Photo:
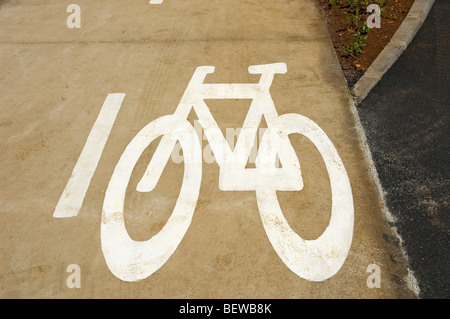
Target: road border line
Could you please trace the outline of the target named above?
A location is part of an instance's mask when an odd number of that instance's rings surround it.
[[[382,207],[381,207],[383,216],[385,220],[385,225],[389,228],[393,235],[397,240],[396,246],[398,247],[406,264],[406,269],[407,273],[403,280],[409,290],[412,291],[416,298],[420,298],[420,288],[416,277],[410,263],[410,259],[403,244],[403,239],[399,233],[396,222],[397,222],[397,218],[392,214],[387,203],[386,196],[386,192],[383,187],[379,178],[379,176],[366,135],[365,130],[361,122],[356,101],[351,98],[351,110],[356,123],[355,128],[361,139],[362,146],[369,172],[372,177],[379,194]]]
[[[369,67],[362,77],[357,82],[351,90],[354,99],[357,105],[358,104],[363,101],[375,85],[380,81],[383,76],[397,60],[415,36],[417,32],[421,27],[435,1],[436,0],[415,0],[407,15],[389,42]]]
[[[386,202],[386,193],[381,184],[364,129],[361,123],[357,106],[363,101],[373,88],[381,79],[397,60],[408,46],[424,22],[435,1],[436,0],[415,0],[415,1],[406,17],[391,39],[387,46],[383,49],[365,73],[357,82],[350,91],[353,99],[352,111],[356,120],[356,127],[362,139],[363,146],[369,166],[370,171],[380,195],[383,207],[383,212],[389,227],[398,241],[398,245],[403,256],[407,264],[407,276],[403,279],[409,289],[419,298],[421,291],[414,273],[410,265],[410,261],[403,244],[403,240],[398,231],[396,224],[396,218],[392,215]]]
[[[63,218],[74,217],[78,215],[91,182],[91,180],[94,175],[111,131],[122,104],[125,97],[125,93],[113,93],[108,95],[91,130],[64,190],[63,190],[52,217],[56,218]]]

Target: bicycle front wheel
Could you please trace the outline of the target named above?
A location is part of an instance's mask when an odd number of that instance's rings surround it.
[[[126,148],[119,161],[110,180],[105,196],[102,215],[101,232],[101,240],[102,250],[108,267],[115,276],[124,281],[138,281],[146,278],[162,267],[174,252],[181,241],[190,225],[198,198],[202,172],[201,149],[197,134],[191,124],[184,119],[172,115],[159,118],[149,124],[139,132]],[[172,214],[160,232],[155,235],[147,241],[135,241],[131,239],[125,227],[123,211],[126,191],[133,169],[144,151],[154,139],[162,135],[166,137],[165,141],[172,143],[179,140],[184,156],[184,175],[181,190]]]
[[[354,210],[352,192],[350,182],[343,163],[335,147],[323,130],[315,123],[308,118],[298,114],[286,114],[276,118],[264,135],[261,144],[262,149],[259,154],[260,160],[256,163],[266,163],[274,159],[273,150],[264,149],[263,145],[279,145],[285,147],[278,150],[281,152],[285,151],[295,154],[290,143],[286,144],[289,134],[296,133],[304,135],[311,140],[322,156],[329,176],[332,198],[331,218],[327,227],[320,237],[314,240],[305,240],[292,230],[284,216],[278,201],[275,188],[268,184],[260,185],[256,191],[258,206],[266,233],[277,254],[286,265],[290,269],[299,276],[310,281],[323,281],[333,276],[339,271],[346,259],[352,242],[354,221]],[[275,142],[276,138],[282,138]],[[271,163],[272,168],[275,163]]]

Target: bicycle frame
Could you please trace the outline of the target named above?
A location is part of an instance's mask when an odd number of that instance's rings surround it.
[[[219,189],[225,191],[242,191],[255,190],[259,187],[270,185],[277,190],[295,191],[303,189],[303,184],[299,162],[287,136],[279,136],[272,134],[270,149],[264,151],[272,153],[268,165],[259,165],[255,168],[245,168],[263,115],[268,125],[268,131],[264,134],[271,134],[270,130],[274,121],[278,115],[269,90],[275,74],[283,74],[287,72],[287,66],[283,63],[249,66],[249,74],[262,74],[259,83],[243,84],[205,84],[204,81],[207,75],[213,73],[215,68],[211,66],[201,66],[196,69],[189,83],[173,116],[186,119],[193,107],[220,168]],[[234,151],[232,151],[206,104],[204,99],[253,99],[235,146]],[[175,145],[176,141],[164,135],[146,171],[137,188],[141,192],[150,192],[157,183]],[[275,158],[278,153],[282,168],[275,168]],[[256,163],[261,162],[258,155]]]

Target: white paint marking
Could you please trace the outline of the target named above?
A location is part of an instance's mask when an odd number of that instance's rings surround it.
[[[125,94],[121,93],[117,93],[108,95],[102,107],[98,117],[89,135],[86,143],[74,168],[71,176],[60,198],[53,215],[54,218],[65,218],[77,216],[81,207],[92,177],[96,169],[105,145],[110,133],[111,129],[122,104]]]
[[[196,132],[189,122],[174,115],[159,117],[142,129],[130,143],[122,155],[115,169],[108,186],[105,196],[102,215],[101,232],[101,243],[104,256],[109,268],[114,275],[124,281],[136,281],[144,279],[159,269],[167,261],[177,248],[184,236],[191,223],[198,198],[202,174],[201,149]],[[162,135],[174,146],[178,139],[185,155],[183,181],[179,196],[172,214],[160,232],[146,241],[134,241],[129,235],[125,226],[124,217],[124,204],[126,192],[133,169],[144,151],[154,139]]]
[[[275,74],[283,74],[287,72],[287,67],[285,63],[273,63],[271,64],[249,66],[249,74],[262,74],[259,83],[244,84],[240,83],[227,83],[205,84],[204,80],[208,74],[213,73],[215,69],[213,66],[201,66],[196,69],[188,85],[174,114],[185,119],[193,108],[199,119],[199,123],[204,130],[206,139],[209,143],[204,154],[211,162],[216,161],[220,166],[219,189],[228,191],[255,190],[258,183],[268,183],[278,185],[278,190],[300,190],[302,186],[300,167],[295,156],[280,156],[281,164],[284,169],[272,170],[270,175],[258,169],[245,169],[246,165],[254,147],[257,130],[263,115],[269,125],[278,115],[269,90]],[[208,99],[253,99],[233,151],[228,143],[205,102]],[[159,177],[175,147],[175,143],[163,137],[144,175],[138,185],[138,192],[150,192],[156,185]],[[291,148],[288,152],[293,154],[295,150]],[[288,139],[282,143],[289,143]]]
[[[206,66],[197,68],[174,114],[156,119],[139,132],[126,148],[115,169],[108,186],[103,207],[101,230],[102,249],[107,265],[114,275],[124,281],[137,281],[148,277],[164,265],[177,248],[190,225],[198,197],[201,182],[202,166],[202,155],[199,135],[186,119],[192,108],[197,114],[212,153],[220,166],[219,189],[229,191],[256,190],[257,202],[264,228],[273,247],[286,266],[299,276],[311,281],[323,281],[335,275],[345,262],[352,242],[354,221],[354,211],[351,185],[343,163],[330,139],[318,125],[308,118],[298,114],[278,115],[269,90],[275,74],[282,74],[288,71],[283,62],[249,67],[249,73],[262,75],[258,84],[203,84],[206,75],[214,72],[214,67]],[[143,152],[155,138],[163,136],[137,188],[138,192],[149,192],[155,187],[178,141],[183,151],[185,168],[181,191],[172,214],[163,229],[149,240],[142,242],[134,241],[127,232],[123,217],[125,196],[133,169]],[[329,176],[332,196],[331,219],[324,233],[315,240],[305,240],[292,230],[284,216],[277,198],[276,191],[301,190],[303,186],[299,161],[287,135],[294,133],[301,134],[311,140],[322,156]],[[125,94],[110,94],[107,98],[54,213],[54,217],[71,217],[77,215]],[[233,152],[214,119],[204,100],[211,99],[230,99],[249,98],[253,99]],[[263,115],[268,126],[263,136],[257,157],[255,169],[245,169],[246,164],[254,145],[255,137]],[[275,167],[277,155],[283,168]]]
[[[319,238],[312,240],[305,240],[292,230],[284,216],[278,201],[276,191],[272,183],[261,184],[256,191],[258,207],[265,230],[270,241],[281,260],[298,276],[311,281],[323,281],[333,276],[339,271],[346,259],[352,242],[354,221],[354,210],[352,192],[350,182],[342,161],[333,144],[325,133],[318,125],[308,118],[298,114],[285,114],[278,117],[269,127],[263,140],[256,164],[257,167],[273,167],[274,157],[277,149],[273,149],[271,145],[278,145],[280,157],[289,149],[285,143],[274,143],[274,141],[282,135],[296,133],[304,135],[316,146],[324,161],[329,175],[332,197],[331,219],[326,229]]]
[[[159,4],[163,3],[163,0],[150,0],[149,4]]]
[[[106,194],[102,222],[102,247],[109,268],[119,279],[133,281],[145,278],[161,267],[173,253],[187,230],[191,221],[197,199],[201,176],[201,154],[198,136],[185,119],[193,107],[205,132],[210,149],[220,167],[219,188],[226,191],[256,190],[258,206],[266,233],[273,247],[286,266],[299,276],[310,281],[323,281],[335,275],[341,268],[347,257],[353,237],[354,211],[351,186],[344,166],[332,142],[321,128],[310,119],[298,114],[286,114],[278,117],[269,89],[275,74],[284,73],[288,70],[284,63],[251,66],[248,72],[262,75],[258,84],[203,84],[206,74],[214,72],[214,67],[206,66],[197,68],[174,114],[157,119],[142,130],[128,146],[115,170]],[[143,151],[157,135],[164,135],[144,175],[138,185],[137,190],[141,192],[151,191],[157,183],[178,139],[189,162],[185,162],[185,174],[193,174],[189,177],[185,175],[182,190],[173,214],[162,231],[146,242],[135,242],[129,238],[123,220],[124,197],[132,170]],[[305,240],[292,230],[282,212],[276,194],[277,190],[301,190],[303,186],[299,161],[288,137],[292,133],[302,134],[312,141],[322,156],[329,176],[332,195],[331,221],[321,236],[314,240]],[[253,99],[233,152],[221,132],[204,99],[230,99],[251,98]],[[262,116],[266,119],[268,127],[262,139],[254,170],[245,167],[255,140],[255,136]],[[184,194],[183,190],[190,179],[191,193]],[[274,166],[278,155],[283,168]],[[199,154],[197,159],[191,157]]]

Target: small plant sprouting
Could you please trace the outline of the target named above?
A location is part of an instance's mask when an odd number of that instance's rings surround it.
[[[332,6],[337,4],[341,4],[341,0],[328,0],[329,4],[330,5]]]
[[[362,34],[366,34],[368,33],[370,29],[367,25],[367,22],[365,22],[360,28]]]
[[[347,3],[352,9],[358,6],[359,6],[360,2],[359,0],[347,0]]]
[[[352,44],[347,46],[346,50],[351,56],[355,56],[361,53],[362,53],[363,49],[366,45],[366,43],[368,36],[369,29],[366,23],[365,23],[359,27],[355,32],[352,38]]]

